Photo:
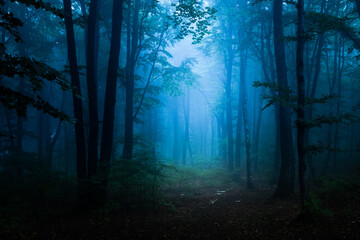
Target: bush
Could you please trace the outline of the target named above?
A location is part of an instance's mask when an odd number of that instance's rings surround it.
[[[312,194],[309,194],[306,204],[308,208],[311,215],[315,217],[329,217],[333,216],[333,212],[331,210],[324,208],[323,209],[322,202],[317,194],[310,193]]]
[[[151,145],[144,144],[139,146],[133,157],[131,160],[125,159],[121,159],[113,162],[110,171],[108,188],[109,198],[109,203],[112,207],[119,208],[126,206],[139,207],[147,207],[155,205],[162,200],[161,187],[163,185],[164,179],[163,170],[170,167],[155,159],[155,154],[153,153]]]

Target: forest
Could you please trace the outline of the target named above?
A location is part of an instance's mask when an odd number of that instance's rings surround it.
[[[283,239],[357,239],[360,235],[360,94],[360,0],[67,0],[0,0],[0,239]]]

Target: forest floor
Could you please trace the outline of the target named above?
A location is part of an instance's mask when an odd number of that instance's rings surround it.
[[[233,186],[226,186],[217,188],[212,187],[195,189],[184,193],[180,191],[166,192],[165,197],[166,204],[147,210],[129,209],[106,214],[100,214],[82,215],[68,212],[57,215],[27,218],[23,225],[15,230],[0,231],[0,239],[100,239],[172,239],[225,239],[288,239],[304,240],[327,239],[359,239],[360,233],[360,203],[359,198],[348,198],[343,194],[333,194],[318,200],[314,199],[313,206],[320,214],[307,223],[296,221],[299,211],[299,205],[297,197],[283,201],[276,201],[270,200],[276,188],[269,186],[259,186],[254,190],[248,190],[244,188]]]

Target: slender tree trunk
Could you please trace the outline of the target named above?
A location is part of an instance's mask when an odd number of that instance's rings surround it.
[[[329,94],[332,95],[335,93],[335,88],[338,81],[338,44],[338,34],[335,34],[334,53],[333,73],[332,80],[329,87]],[[323,176],[327,175],[328,167],[331,160],[333,156],[329,150],[326,156],[324,164],[320,175]],[[333,147],[333,124],[329,124],[328,135],[328,145],[329,147]],[[333,115],[333,106],[331,103],[330,108],[330,116]]]
[[[339,54],[338,64],[337,91],[337,97],[338,95],[336,106],[336,114],[338,117],[340,113],[341,103],[341,99],[342,89],[341,85],[342,75],[344,64],[345,59],[344,56],[345,47],[344,46],[344,41],[342,38],[342,42],[340,39]],[[339,130],[340,124],[336,122],[335,129],[334,144],[333,161],[332,171],[335,172],[337,168],[337,151],[339,143]]]
[[[215,142],[215,118],[216,117],[212,116],[211,121],[211,151],[210,149],[211,153],[210,154],[212,160],[214,158],[215,154],[215,146],[214,148]]]
[[[250,189],[254,188],[252,180],[251,151],[250,135],[248,119],[247,97],[246,80],[246,72],[247,58],[247,54],[246,49],[242,49],[240,52],[240,81],[241,85],[242,105],[242,111],[244,127],[245,142],[246,154],[246,158],[247,180],[247,188]]]
[[[37,154],[40,161],[43,161],[43,135],[44,129],[43,127],[44,123],[44,119],[43,112],[39,111],[37,114],[37,127],[38,131],[37,148]]]
[[[186,163],[187,150],[189,150],[190,161],[191,159],[192,155],[190,143],[189,130],[190,109],[190,91],[188,87],[187,92],[187,93],[185,97],[186,99],[186,103],[184,107],[185,126],[184,142],[183,149],[183,156],[182,163],[185,167]]]
[[[231,47],[228,51],[228,57],[226,67],[227,71],[226,90],[226,119],[227,139],[228,163],[228,167],[229,171],[233,171],[234,167],[233,150],[233,137],[232,116],[232,109],[231,92],[232,72],[233,59],[233,55]]]
[[[174,102],[172,118],[173,116],[173,129],[174,133],[173,146],[173,160],[176,166],[178,163],[178,159],[179,155],[178,151],[179,147],[179,140],[178,121],[178,98],[176,97],[174,97]]]
[[[96,78],[97,74],[96,63],[96,20],[98,12],[97,9],[98,4],[96,0],[91,0],[89,9],[88,24],[87,46],[86,67],[87,84],[88,94],[89,121],[89,128],[88,151],[88,177],[90,178],[97,173],[98,157],[98,118],[97,95],[97,87]]]
[[[19,153],[23,152],[23,145],[24,127],[23,128],[24,121],[24,117],[20,116],[17,116],[16,129],[16,152]],[[25,90],[25,79],[21,77],[20,76],[18,88],[18,92],[24,94]],[[19,52],[19,56],[21,57],[25,57],[26,53],[25,46],[24,44],[20,44]]]
[[[290,110],[286,107],[280,104],[279,109],[280,135],[281,163],[278,186],[274,197],[285,198],[291,195],[294,189],[294,159],[293,142],[291,128],[291,119]],[[275,57],[277,77],[279,86],[286,89],[288,88],[287,73],[285,54],[285,48],[283,39],[284,35],[283,30],[282,16],[283,0],[274,0],[273,10],[274,26],[274,39]],[[279,94],[281,98],[288,99],[288,93],[280,90]]]
[[[65,23],[67,36],[68,53],[68,57],[70,68],[70,74],[72,83],[75,88],[72,92],[73,101],[74,107],[75,125],[76,151],[77,166],[78,188],[78,203],[80,207],[84,207],[83,204],[85,203],[86,199],[82,191],[83,191],[82,186],[83,186],[82,182],[86,177],[86,158],[85,137],[83,116],[82,101],[80,97],[81,95],[81,90],[78,69],[76,54],[76,50],[72,17],[71,0],[64,0]]]
[[[281,154],[280,147],[280,123],[279,118],[280,114],[280,108],[279,103],[275,102],[274,104],[275,116],[275,151],[273,165],[273,169],[271,183],[274,184],[278,183],[280,171]],[[276,81],[276,76],[275,72],[276,72],[274,61],[274,56],[272,51],[271,42],[271,34],[270,34],[273,29],[272,24],[273,21],[271,20],[268,25],[268,29],[266,41],[266,45],[265,49],[267,50],[267,53],[269,61],[269,69],[270,75],[269,73],[270,78],[268,79],[269,83],[275,83]],[[278,94],[273,90],[271,90],[271,92],[272,96],[276,96]],[[264,71],[263,71],[265,76],[267,76],[266,72]],[[265,63],[265,57],[263,61],[261,62]]]
[[[315,67],[313,79],[312,84],[308,83],[308,95],[310,98],[314,98],[316,92],[318,80],[320,75],[321,67],[321,61],[322,57],[323,47],[325,41],[325,37],[324,33],[321,33],[318,38],[318,45],[316,51]],[[316,178],[316,174],[315,169],[313,165],[312,159],[312,155],[310,154],[306,154],[306,158],[310,171],[311,175],[314,179]],[[307,112],[304,113],[308,116],[305,118],[307,118],[311,120],[313,116],[313,107],[311,104],[310,107]],[[309,137],[310,131],[306,131],[305,134],[305,145],[309,144],[310,136]],[[323,14],[324,10],[327,15],[326,1],[324,0],[322,2],[321,11]],[[309,69],[309,75],[308,79],[310,82],[311,74],[311,69]]]
[[[275,150],[273,166],[272,178],[271,183],[273,184],[277,184],[279,180],[280,170],[281,160],[280,141],[280,130],[279,111],[279,104],[277,103],[275,103],[275,122],[276,126],[275,131]]]
[[[138,26],[139,14],[140,4],[140,0],[135,0],[132,28],[131,49],[127,48],[130,53],[127,65],[128,65],[128,70],[126,84],[126,99],[125,122],[125,138],[124,144],[123,157],[127,159],[132,159],[133,145],[133,124],[134,120],[133,115],[133,109],[135,78],[135,73],[136,57],[138,42],[139,35]]]
[[[258,112],[258,116],[256,122],[254,138],[254,148],[253,152],[254,156],[253,155],[254,163],[254,171],[257,171],[258,169],[259,150],[260,131],[262,118],[262,110],[263,100],[265,100],[261,97],[259,104],[257,111]],[[262,96],[264,93],[264,88],[262,88],[261,93],[260,95]]]
[[[89,18],[88,17],[86,10],[86,7],[85,0],[79,0],[80,5],[81,9],[82,17],[85,19]],[[84,30],[84,43],[85,51],[87,48],[87,39],[88,31],[88,27],[85,23]],[[84,52],[86,53],[86,51]],[[86,59],[86,56],[85,57]]]
[[[305,158],[305,150],[304,146],[305,138],[304,109],[305,105],[305,97],[304,74],[304,59],[303,61],[304,53],[304,0],[298,0],[297,9],[298,14],[297,43],[296,64],[297,86],[298,99],[297,102],[297,145],[299,165],[299,185],[300,193],[301,211],[301,215],[308,214],[308,210],[306,206],[305,174],[306,169]]]
[[[243,108],[242,103],[243,99],[242,92],[243,85],[241,83],[241,77],[240,75],[239,84],[239,92],[238,107],[237,122],[236,133],[235,152],[235,168],[240,168],[241,160],[241,130],[242,116],[241,116],[243,111],[242,106]],[[239,74],[242,75],[242,73]]]
[[[112,152],[113,142],[114,123],[115,113],[116,94],[117,84],[117,77],[119,62],[120,50],[121,36],[122,22],[122,18],[123,0],[113,0],[112,17],[111,43],[110,48],[110,52],[108,64],[107,80],[105,96],[104,108],[104,112],[102,134],[101,145],[100,162],[101,170],[104,174],[103,184],[105,188],[107,184],[107,179],[109,171]]]

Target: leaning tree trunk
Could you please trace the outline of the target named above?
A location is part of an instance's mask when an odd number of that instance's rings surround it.
[[[68,53],[68,57],[70,68],[70,73],[72,84],[74,87],[72,91],[73,102],[74,108],[75,123],[76,153],[77,170],[78,186],[78,204],[80,207],[84,207],[86,202],[86,197],[83,191],[83,182],[87,175],[86,170],[86,158],[85,137],[83,115],[82,101],[80,97],[81,93],[80,81],[77,62],[75,41],[73,25],[71,4],[71,0],[64,0],[65,23],[67,36]]]
[[[71,4],[71,0],[64,0],[65,21],[67,36],[68,53],[68,57],[70,68],[70,74],[72,83],[75,89],[74,88],[72,92],[74,108],[75,124],[76,149],[77,159],[77,175],[80,180],[86,178],[86,158],[85,141],[85,137],[83,115],[82,101],[80,97],[81,95],[81,89],[76,54],[76,49],[75,42],[73,25]]]

